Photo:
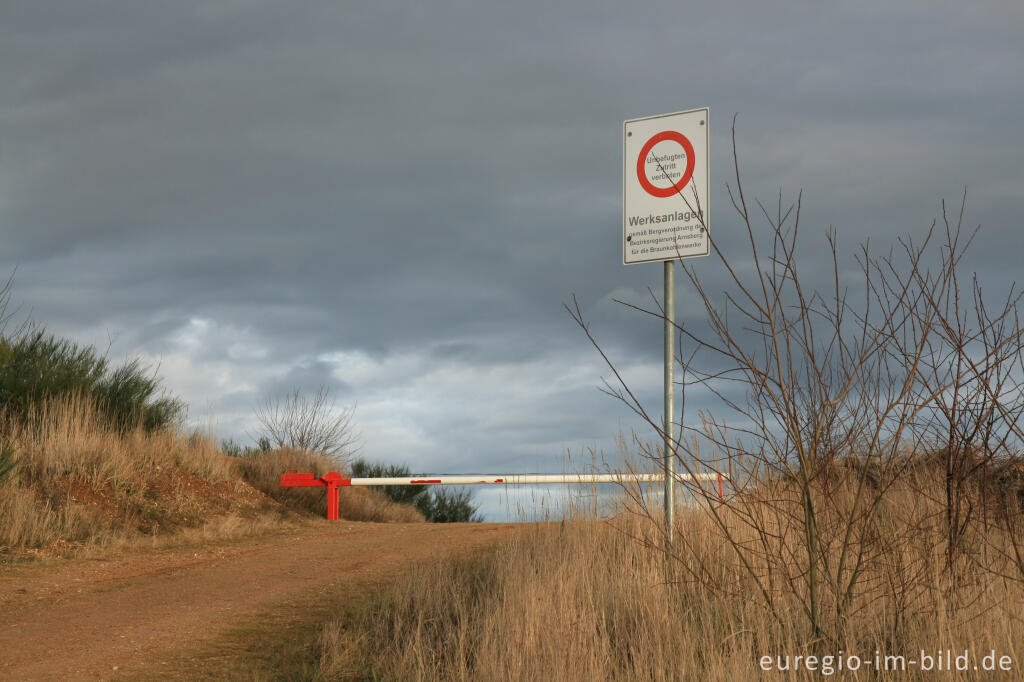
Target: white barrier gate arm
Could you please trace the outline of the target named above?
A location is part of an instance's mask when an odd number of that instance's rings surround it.
[[[333,471],[318,478],[314,473],[303,473],[296,470],[290,470],[281,475],[280,483],[281,487],[328,487],[328,502],[327,519],[338,520],[338,488],[354,486],[419,485],[461,485],[494,484],[504,485],[566,483],[576,484],[597,483],[633,483],[665,481],[665,473],[639,474],[631,473],[583,474],[538,474],[468,475],[362,478],[347,478]],[[707,481],[717,481],[719,497],[723,498],[723,474],[715,472],[692,474],[672,474],[675,480]]]
[[[659,482],[664,480],[664,473],[644,474],[519,474],[497,475],[448,475],[424,477],[393,478],[349,478],[350,486],[401,485],[459,485],[492,484],[605,483]],[[692,480],[705,481],[718,480],[721,476],[716,473],[694,474],[696,475],[682,474],[673,475],[678,480]]]

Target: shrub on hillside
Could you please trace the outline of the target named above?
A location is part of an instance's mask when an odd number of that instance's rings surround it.
[[[357,439],[352,423],[354,407],[338,409],[330,397],[328,388],[322,385],[314,395],[308,396],[297,390],[283,397],[269,398],[257,407],[255,416],[260,425],[257,435],[260,442],[264,441],[277,448],[288,448],[319,453],[336,461],[344,462],[351,458],[358,448]]]
[[[149,433],[178,423],[184,412],[184,405],[180,400],[161,394],[159,378],[148,372],[137,358],[117,368],[111,368],[108,359],[91,346],[80,346],[72,341],[51,336],[42,328],[37,327],[12,337],[0,337],[0,410],[17,423],[27,423],[34,411],[49,400],[64,395],[79,395],[94,402],[111,426],[125,433],[140,425]]]

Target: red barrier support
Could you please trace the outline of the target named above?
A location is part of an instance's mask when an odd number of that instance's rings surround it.
[[[351,485],[351,479],[346,478],[335,472],[331,472],[318,478],[312,473],[301,473],[297,470],[289,470],[281,475],[280,483],[281,487],[327,487],[327,519],[333,521],[339,520],[339,494],[338,487],[347,486]]]

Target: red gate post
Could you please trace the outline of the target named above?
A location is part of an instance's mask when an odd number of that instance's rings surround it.
[[[338,487],[332,484],[328,484],[327,491],[327,520],[332,521],[337,521],[339,518],[339,494]]]
[[[331,472],[320,478],[326,483],[328,491],[327,504],[327,518],[330,522],[339,520],[339,492],[338,487],[342,485],[348,486],[350,479],[346,479],[337,473]]]
[[[312,473],[301,473],[296,470],[288,470],[280,477],[280,486],[285,487],[327,487],[327,519],[333,521],[339,520],[339,486],[349,486],[351,480],[335,472],[331,472],[319,478]]]

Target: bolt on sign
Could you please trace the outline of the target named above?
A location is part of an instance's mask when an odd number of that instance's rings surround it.
[[[623,154],[623,264],[633,264],[709,255],[709,189],[709,108],[687,111],[624,121]]]

